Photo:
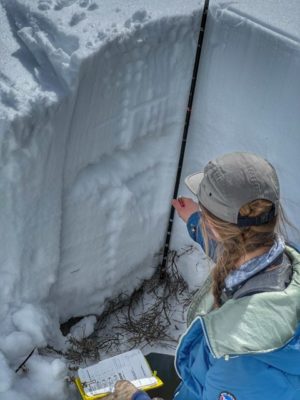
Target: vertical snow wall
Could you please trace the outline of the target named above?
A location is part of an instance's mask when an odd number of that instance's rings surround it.
[[[181,27],[171,20],[162,20],[144,27],[142,42],[138,43],[141,33],[133,33],[131,38],[122,44],[115,42],[102,49],[91,59],[87,60],[81,68],[84,73],[80,78],[66,145],[62,210],[61,253],[58,279],[54,289],[62,318],[100,311],[99,306],[105,298],[110,298],[126,288],[130,290],[140,284],[141,279],[152,274],[159,261],[158,253],[163,244],[180,146],[181,135],[197,36],[199,13],[193,18],[187,19]]]
[[[93,35],[103,16],[94,6],[89,18],[79,23],[83,3],[57,2],[56,8],[50,8],[51,2],[3,1],[0,15],[6,25],[7,42],[15,47],[10,69],[3,67],[2,85],[1,164],[0,262],[1,274],[0,309],[0,349],[12,364],[21,361],[34,346],[40,346],[59,338],[58,323],[72,316],[101,312],[105,300],[125,290],[132,291],[145,278],[152,274],[159,261],[158,255],[163,243],[174,182],[200,20],[199,6],[193,0],[187,8],[175,1],[174,8],[151,3],[150,12],[139,8],[144,2],[129,5],[122,16],[121,10],[112,8],[110,12],[117,20],[112,31],[103,29]],[[10,76],[12,68],[20,69],[19,76]],[[3,40],[3,48],[9,52]],[[110,21],[107,10],[105,16]]]

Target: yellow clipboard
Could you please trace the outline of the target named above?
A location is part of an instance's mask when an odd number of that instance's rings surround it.
[[[110,393],[104,393],[96,395],[91,396],[86,394],[84,390],[83,386],[79,378],[78,377],[75,379],[75,383],[80,393],[83,400],[93,400],[100,399],[108,395]],[[139,388],[137,389],[139,390],[143,390],[147,391],[153,389],[161,387],[164,383],[163,382],[157,375],[156,371],[154,371],[153,374],[155,377],[157,381],[155,384],[150,385]]]

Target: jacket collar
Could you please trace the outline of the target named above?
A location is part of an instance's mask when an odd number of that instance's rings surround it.
[[[234,355],[260,353],[270,352],[283,346],[290,341],[295,332],[300,321],[300,254],[293,249],[287,246],[284,250],[292,261],[293,269],[292,281],[284,291],[259,293],[254,296],[249,296],[238,299],[229,299],[221,308],[212,311],[202,317],[203,326],[207,342],[213,356],[218,358],[227,355]]]

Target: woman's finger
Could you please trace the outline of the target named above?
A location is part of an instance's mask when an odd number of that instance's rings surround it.
[[[116,382],[114,392],[114,400],[131,400],[132,395],[138,390],[130,381],[122,380]]]
[[[186,222],[190,216],[192,214],[197,211],[199,211],[199,206],[196,202],[189,198],[183,197],[178,198],[180,199],[174,199],[172,200],[172,204],[177,212],[180,218],[181,218]]]

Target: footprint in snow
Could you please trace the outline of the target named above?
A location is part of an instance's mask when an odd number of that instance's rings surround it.
[[[76,2],[78,0],[56,0],[56,5],[54,7],[55,10],[60,10],[66,7],[70,6]]]
[[[56,0],[56,3],[54,7],[55,10],[60,10],[64,8],[72,5],[75,3],[76,3],[82,8],[86,8],[90,11],[94,10],[98,8],[98,6],[95,2],[91,2],[91,0]],[[48,7],[43,4],[45,4],[49,2],[52,4],[52,0],[39,0],[42,5],[42,7]]]
[[[144,8],[139,10],[137,10],[130,18],[125,21],[124,25],[126,28],[130,28],[133,25],[137,26],[138,25],[145,22],[151,18],[151,17]]]
[[[98,32],[97,37],[100,41],[104,40],[107,36],[107,34],[101,30],[101,31]]]
[[[52,0],[39,0],[38,5],[38,9],[44,11],[51,9],[52,5]]]
[[[89,11],[92,11],[98,8],[98,5],[95,3],[94,3],[90,4],[90,6],[88,8]]]
[[[86,8],[89,4],[89,0],[80,0],[79,2],[79,6],[83,8]]]
[[[81,13],[77,13],[73,14],[73,15],[69,23],[70,26],[74,26],[78,24],[78,23],[86,18],[86,14],[83,12]]]

